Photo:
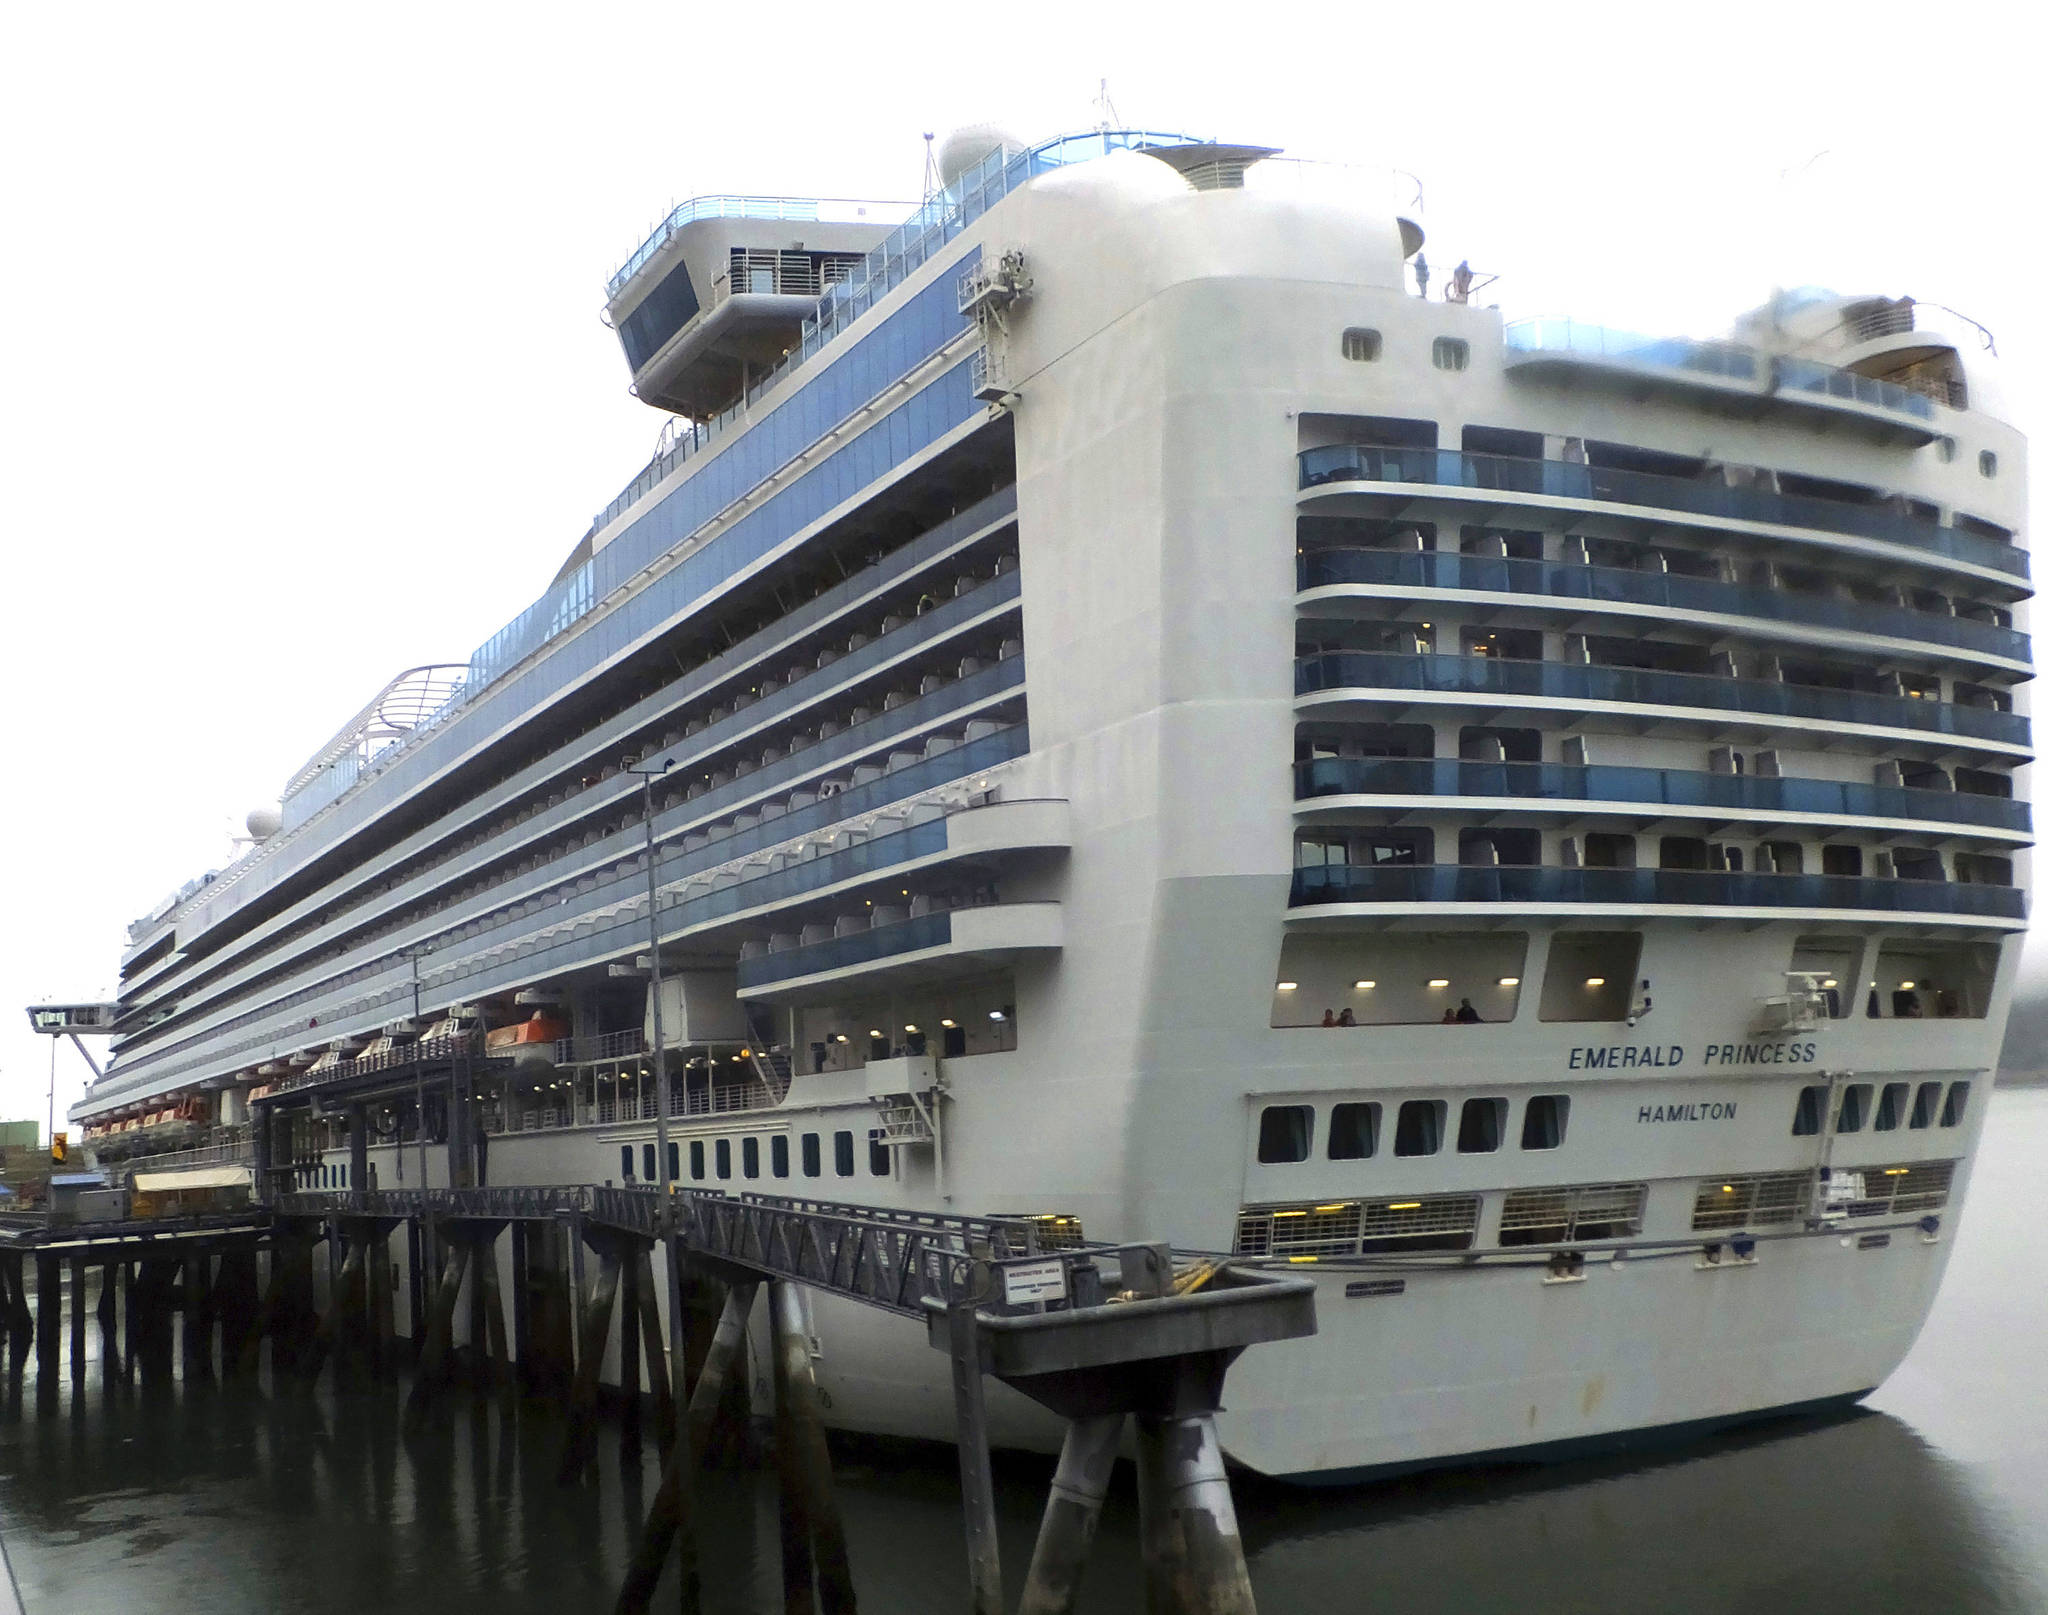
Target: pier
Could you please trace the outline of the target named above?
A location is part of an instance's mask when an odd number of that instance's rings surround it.
[[[1112,1245],[1065,1239],[1026,1219],[934,1215],[799,1198],[604,1184],[280,1193],[261,1206],[204,1216],[62,1223],[19,1216],[0,1226],[0,1318],[15,1373],[36,1352],[39,1406],[56,1395],[68,1322],[72,1379],[86,1374],[86,1330],[99,1327],[104,1373],[253,1374],[267,1340],[276,1373],[412,1374],[404,1418],[412,1426],[434,1418],[455,1384],[458,1353],[485,1394],[557,1398],[566,1420],[558,1480],[574,1487],[588,1474],[608,1399],[623,1410],[625,1447],[637,1452],[650,1412],[662,1471],[615,1608],[645,1611],[672,1555],[687,1611],[718,1561],[693,1525],[697,1466],[730,1390],[750,1368],[743,1345],[763,1312],[772,1361],[774,1453],[786,1609],[835,1612],[859,1607],[798,1289],[803,1286],[901,1316],[950,1358],[966,1552],[973,1615],[1052,1615],[1072,1608],[1118,1456],[1136,1458],[1146,1611],[1159,1615],[1242,1615],[1254,1607],[1215,1420],[1229,1363],[1250,1345],[1314,1333],[1314,1289],[1308,1282],[1150,1243]],[[1019,1603],[1006,1605],[996,1537],[985,1400],[991,1376],[1065,1419],[1067,1432]],[[670,1307],[716,1323],[680,1355],[663,1338],[663,1291]],[[395,1329],[402,1240],[408,1331]],[[103,1279],[89,1307],[88,1270]]]

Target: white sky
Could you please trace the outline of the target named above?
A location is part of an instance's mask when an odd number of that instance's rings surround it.
[[[11,857],[0,922],[0,1115],[43,1115],[49,1058],[16,1006],[110,991],[126,924],[187,878],[228,860],[227,833],[390,675],[420,661],[457,661],[538,593],[592,516],[646,461],[661,418],[630,398],[614,338],[597,321],[605,280],[676,198],[717,191],[908,198],[920,189],[923,132],[995,118],[1030,139],[1091,125],[1102,76],[1124,123],[1285,147],[1297,155],[1410,169],[1425,180],[1431,263],[1491,269],[1510,315],[1565,312],[1640,329],[1713,331],[1780,281],[1923,297],[1966,310],[1998,333],[2011,418],[2037,420],[2042,394],[2040,37],[2030,9],[1842,6],[1127,6],[928,7],[464,6],[13,5],[0,24],[0,531],[16,600],[0,663],[13,740],[0,795],[0,841]],[[85,1074],[67,1045],[57,1059],[59,1115]]]

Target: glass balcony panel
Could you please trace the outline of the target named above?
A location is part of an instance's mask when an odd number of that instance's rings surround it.
[[[1297,583],[1301,590],[1354,583],[1403,588],[1436,588],[1534,595],[1682,609],[1796,624],[1822,626],[1977,651],[2012,661],[2030,662],[2029,637],[2018,631],[1971,619],[1814,594],[1767,589],[1682,575],[1560,562],[1469,556],[1456,553],[1328,549],[1303,554],[1297,558]]]
[[[1390,868],[1325,864],[1295,870],[1289,906],[1363,902],[1425,904],[1470,903],[1777,908],[1811,910],[1852,909],[2010,920],[2025,918],[2024,894],[2016,888],[1862,877],[1648,869],[1423,866]]]
[[[1522,662],[1476,657],[1345,651],[1306,656],[1296,660],[1297,695],[1346,690],[1424,692],[1485,697],[1511,694],[1571,704],[1592,700],[1778,715],[1822,724],[1849,723],[1910,730],[2018,746],[2029,744],[2030,724],[2024,716],[1985,708],[1776,682],[1576,664]]]
[[[1824,780],[1601,765],[1581,766],[1547,763],[1476,762],[1451,759],[1320,758],[1296,763],[1296,799],[1336,795],[1465,796],[1565,802],[1617,802],[1709,808],[1753,814],[1812,813],[1867,819],[1924,820],[2023,831],[2032,828],[2029,804],[2005,798]]]
[[[1385,448],[1357,445],[1330,445],[1299,453],[1299,485],[1305,489],[1354,480],[1544,495],[1576,501],[1615,503],[1686,512],[1710,518],[1806,528],[1891,542],[2023,579],[2029,575],[2026,553],[2016,547],[1878,505],[1861,505],[1762,489],[1546,460],[1529,460],[1443,450]]]

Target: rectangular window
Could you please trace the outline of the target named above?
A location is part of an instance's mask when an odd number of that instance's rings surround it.
[[[706,1174],[706,1164],[703,1140],[693,1140],[690,1144],[690,1177],[696,1181],[702,1181]]]
[[[1798,1098],[1792,1126],[1792,1136],[1816,1135],[1822,1130],[1824,1108],[1827,1097],[1827,1087],[1819,1085],[1803,1087]]]
[[[731,1143],[729,1139],[718,1139],[714,1145],[715,1174],[720,1180],[730,1179],[732,1172]]]
[[[1824,844],[1821,849],[1823,874],[1831,876],[1860,877],[1862,873],[1862,848],[1852,845]]]
[[[1703,1180],[1697,1190],[1692,1225],[1695,1231],[1730,1230],[1801,1221],[1808,1215],[1812,1199],[1813,1174],[1807,1170]]]
[[[1971,1085],[1968,1081],[1957,1081],[1950,1086],[1942,1111],[1940,1125],[1944,1127],[1954,1127],[1960,1125],[1964,1118]]]
[[[1256,1159],[1263,1164],[1299,1162],[1308,1158],[1313,1127],[1313,1108],[1305,1105],[1266,1106],[1261,1112]]]
[[[1525,1150],[1546,1150],[1561,1147],[1568,1124],[1570,1098],[1565,1095],[1539,1095],[1530,1097],[1525,1107],[1520,1146]]]
[[[839,1177],[852,1177],[855,1170],[853,1133],[848,1130],[839,1130],[833,1134],[835,1171]]]
[[[1457,1146],[1458,1153],[1489,1153],[1500,1150],[1505,1129],[1507,1102],[1504,1098],[1476,1098],[1466,1100],[1462,1106]]]
[[[790,1172],[789,1143],[787,1136],[780,1135],[771,1139],[770,1148],[770,1169],[773,1176],[779,1178],[787,1178]]]
[[[1328,1157],[1333,1160],[1371,1158],[1376,1151],[1380,1106],[1370,1102],[1348,1102],[1335,1105],[1332,1112],[1327,1150]]]
[[[1875,1131],[1886,1131],[1898,1129],[1904,1122],[1910,1085],[1902,1082],[1885,1084],[1881,1090],[1873,1127]]]
[[[679,1155],[680,1145],[675,1142],[670,1142],[667,1149],[668,1158],[669,1176],[671,1182],[679,1181],[681,1175]]]
[[[620,1169],[622,1178],[627,1181],[632,1181],[634,1177],[634,1155],[633,1148],[630,1144],[620,1145],[621,1165]]]
[[[1505,1197],[1499,1236],[1501,1245],[1550,1245],[1632,1236],[1639,1233],[1647,1189],[1645,1184],[1610,1184],[1512,1191]]]
[[[1871,1084],[1851,1084],[1843,1090],[1836,1120],[1836,1132],[1844,1134],[1860,1131],[1864,1126],[1872,1090]]]
[[[1925,1129],[1933,1126],[1937,1115],[1942,1088],[1940,1082],[1924,1082],[1917,1088],[1909,1125],[1913,1129]]]
[[[1397,1156],[1418,1156],[1435,1154],[1440,1150],[1447,1104],[1443,1101],[1410,1100],[1402,1103],[1397,1114],[1395,1152]]]
[[[1451,337],[1439,337],[1434,340],[1432,350],[1432,361],[1436,368],[1447,371],[1464,371],[1469,365],[1469,345],[1465,340]]]
[[[1342,355],[1347,360],[1365,362],[1375,361],[1380,357],[1382,345],[1381,333],[1374,328],[1347,328],[1342,335]]]
[[[1234,1247],[1235,1254],[1255,1256],[1341,1256],[1384,1252],[1468,1249],[1477,1231],[1478,1196],[1438,1196],[1408,1200],[1352,1202],[1286,1206],[1247,1206],[1239,1212]]]
[[[655,1182],[659,1175],[654,1143],[648,1143],[642,1146],[642,1176],[645,1181],[651,1183]]]
[[[890,1176],[892,1166],[891,1151],[878,1132],[869,1136],[868,1160],[870,1175],[878,1177]]]
[[[821,1145],[820,1134],[808,1133],[801,1137],[801,1159],[803,1175],[808,1178],[815,1178],[822,1175]]]
[[[741,1152],[741,1163],[742,1175],[750,1180],[760,1176],[760,1155],[758,1138],[750,1136],[742,1139]]]

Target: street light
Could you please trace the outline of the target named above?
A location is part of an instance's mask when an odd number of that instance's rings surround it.
[[[416,1134],[419,1157],[419,1186],[423,1191],[427,1186],[427,1139],[424,1067],[421,1051],[419,956],[432,950],[425,945],[415,944],[403,950],[411,969],[412,1012],[414,1041],[413,1045],[416,1080]],[[402,1166],[402,1142],[397,1153]]]
[[[668,1332],[672,1375],[683,1363],[680,1274],[673,1213],[668,1118],[668,1085],[666,1080],[656,856],[654,783],[673,767],[673,758],[663,758],[657,763],[629,765],[627,771],[641,778],[643,790],[643,823],[647,880],[648,942],[650,966],[650,1015],[653,1038],[653,1066],[656,1092],[657,1180],[660,1196],[657,1228],[663,1233],[667,1252],[669,1299]]]

